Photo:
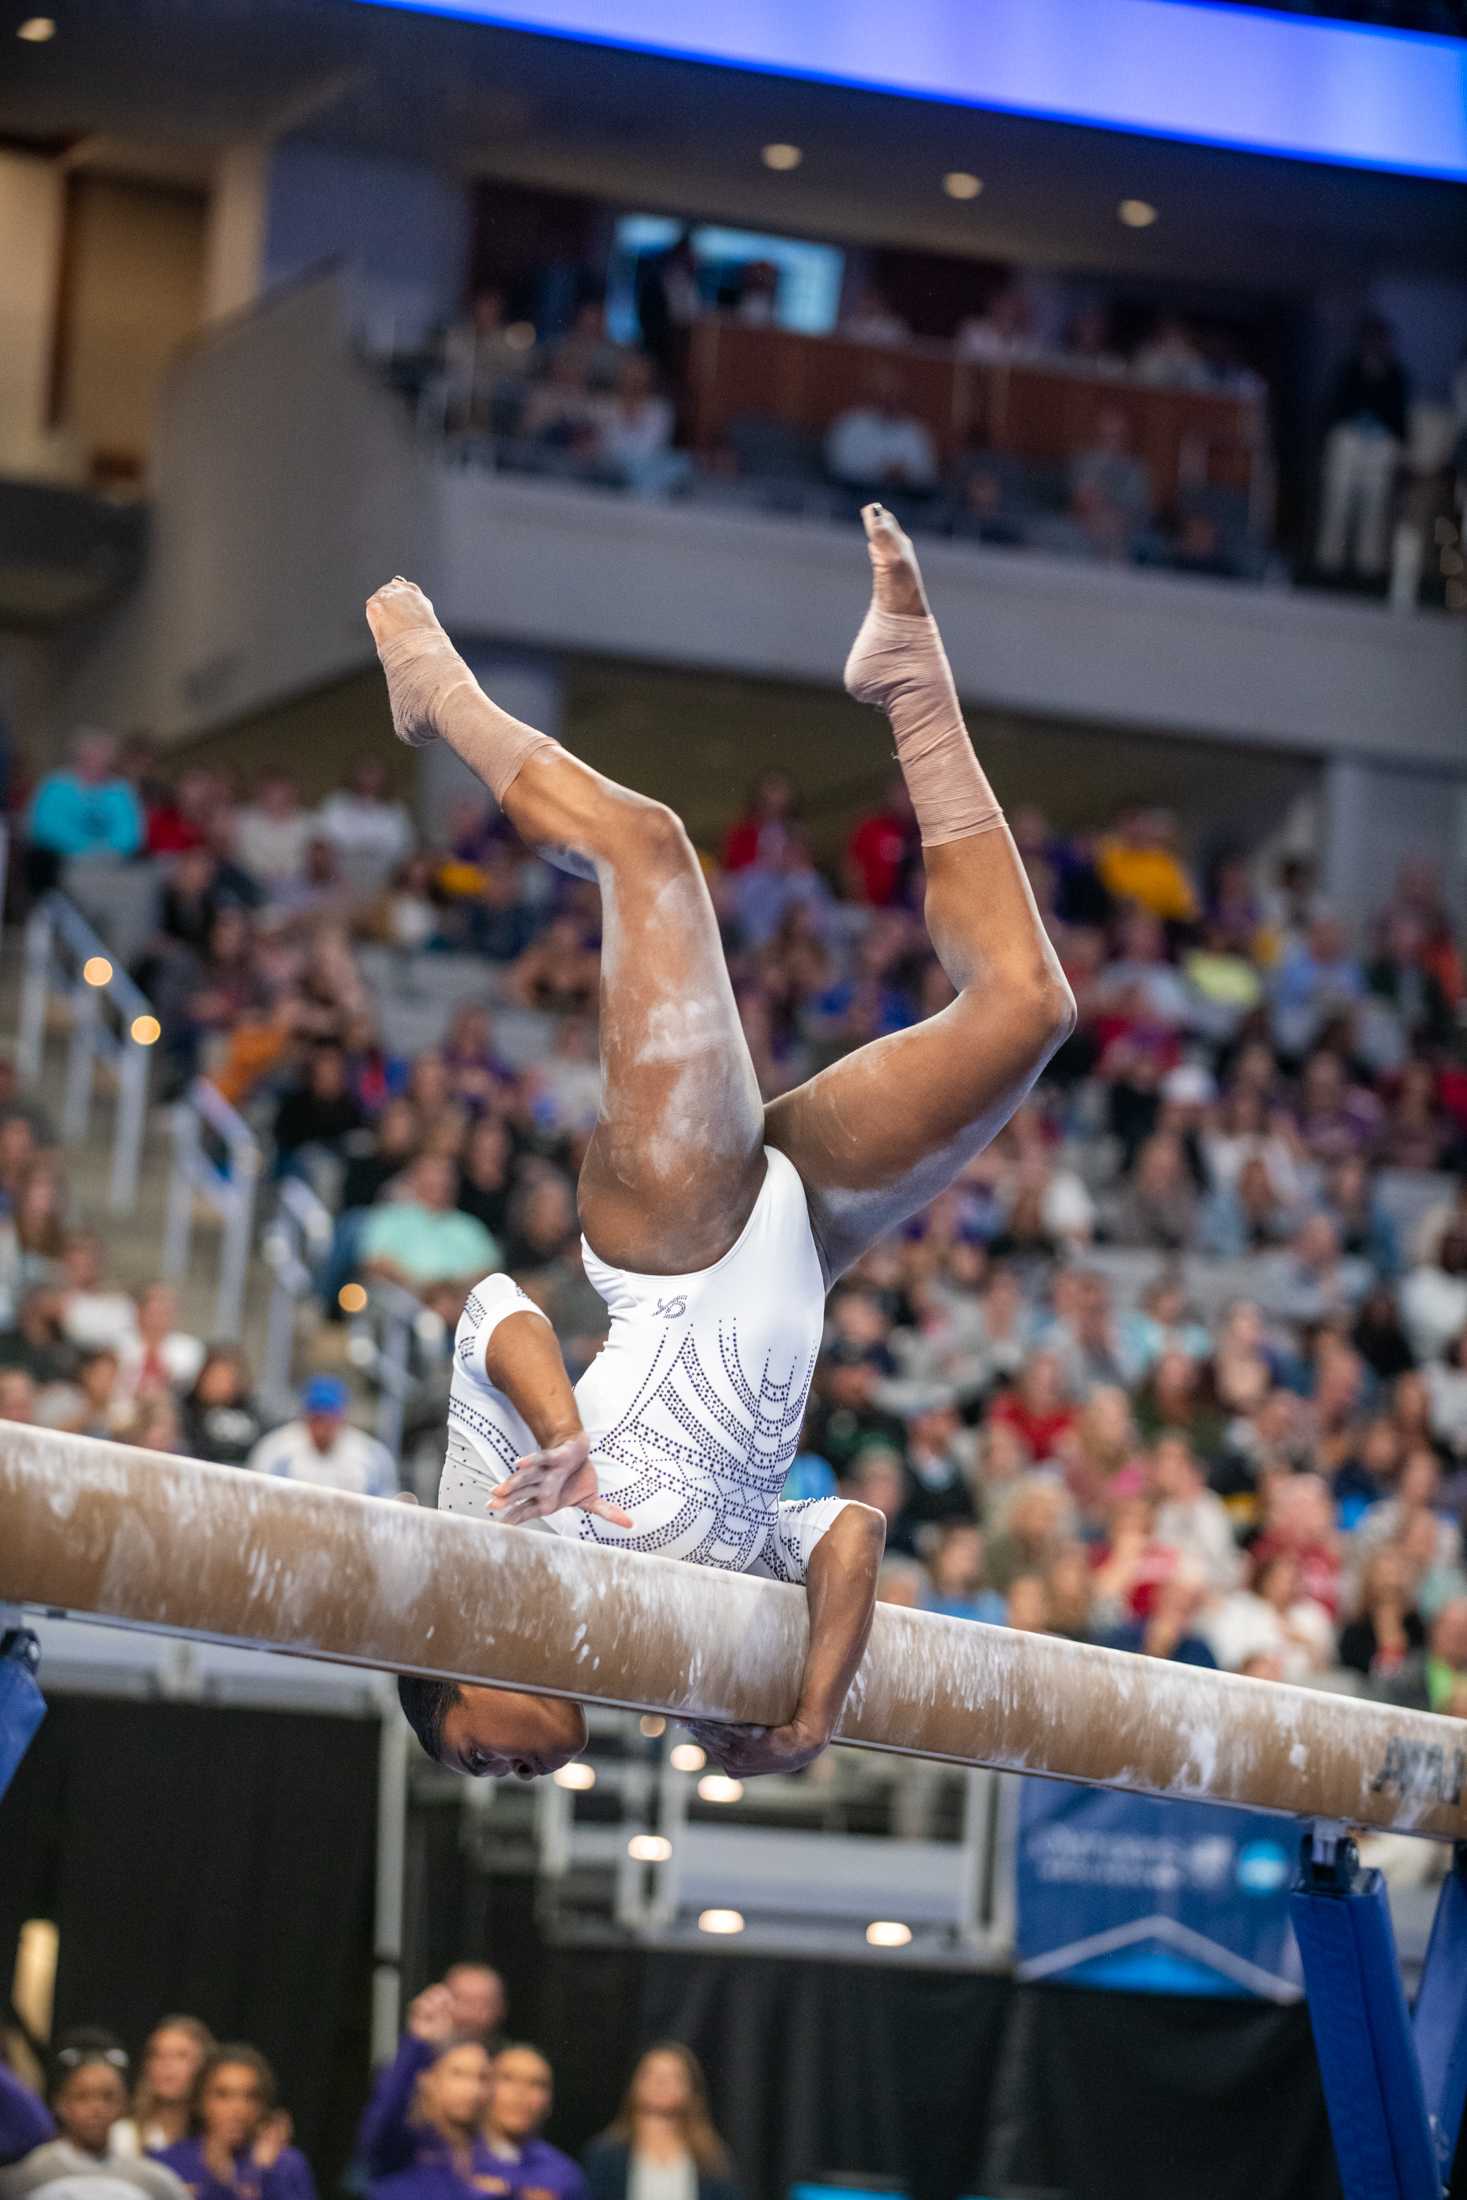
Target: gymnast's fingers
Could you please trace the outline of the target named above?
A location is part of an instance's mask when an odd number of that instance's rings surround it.
[[[629,1530],[634,1528],[635,1524],[631,1516],[607,1499],[598,1497],[588,1501],[581,1509],[606,1520],[615,1525]]]

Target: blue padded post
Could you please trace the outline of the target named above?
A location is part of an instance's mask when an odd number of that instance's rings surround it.
[[[1291,1912],[1304,1970],[1312,2025],[1345,2200],[1442,2200],[1443,2184],[1407,2010],[1383,1880],[1377,1871],[1360,1871],[1352,1844],[1341,1840],[1331,1866],[1307,1863],[1291,1900]]]
[[[1440,1895],[1415,2006],[1414,2021],[1415,2044],[1443,2180],[1449,2179],[1467,2104],[1467,1845],[1458,1845]]]
[[[39,1664],[39,1643],[31,1631],[18,1628],[0,1634],[0,1798],[4,1795],[46,1710],[44,1700],[36,1677]]]

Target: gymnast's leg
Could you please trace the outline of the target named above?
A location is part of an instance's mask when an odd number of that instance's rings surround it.
[[[679,1274],[710,1267],[733,1245],[753,1208],[765,1173],[762,1106],[703,875],[682,824],[668,808],[616,785],[489,701],[449,641],[426,598],[413,584],[395,579],[371,598],[367,615],[386,674],[396,731],[413,745],[443,737],[492,792],[529,845],[598,878],[603,916],[600,1013],[601,1109],[578,1189],[582,1227],[596,1254],[613,1266],[650,1274]]]
[[[875,504],[863,513],[873,569],[873,603],[846,666],[846,684],[856,699],[879,704],[889,716],[924,843],[927,930],[958,998],[923,1024],[863,1047],[771,1105],[767,1119],[767,1140],[788,1155],[804,1180],[816,1235],[832,1279],[881,1236],[937,1195],[1006,1122],[1073,1023],[1074,1006],[1006,824],[972,749],[910,541],[889,514]]]

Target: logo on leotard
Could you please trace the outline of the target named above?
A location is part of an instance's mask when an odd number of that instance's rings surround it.
[[[687,1302],[685,1295],[679,1295],[666,1302],[658,1302],[654,1311],[654,1318],[676,1319],[685,1315]]]

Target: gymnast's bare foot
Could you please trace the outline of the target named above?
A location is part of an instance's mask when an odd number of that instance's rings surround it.
[[[417,585],[398,576],[375,592],[366,605],[366,615],[386,677],[395,733],[408,745],[423,746],[437,738],[436,708],[450,691],[472,681],[472,676],[442,628],[429,599]]]
[[[893,515],[877,502],[863,508],[862,514],[873,571],[873,605],[879,610],[900,615],[923,616],[929,612],[914,546]]]

